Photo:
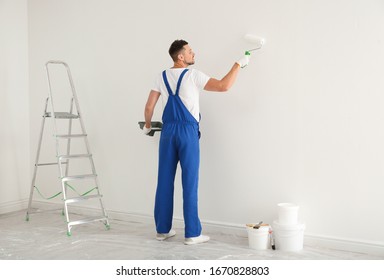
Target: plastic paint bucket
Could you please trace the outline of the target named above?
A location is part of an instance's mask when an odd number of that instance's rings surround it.
[[[264,250],[268,249],[269,243],[270,245],[269,238],[269,234],[270,226],[267,224],[262,224],[258,229],[251,227],[247,227],[249,246],[251,248],[257,250]]]
[[[278,223],[283,224],[290,225],[294,225],[298,224],[298,213],[299,207],[297,204],[289,203],[279,203],[278,206]]]
[[[275,241],[275,245],[277,250],[288,251],[298,251],[303,249],[304,233],[305,228],[305,224],[301,224],[289,225],[282,224],[274,220],[273,225],[273,233]]]

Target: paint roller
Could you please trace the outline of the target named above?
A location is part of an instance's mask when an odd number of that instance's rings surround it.
[[[246,34],[243,39],[249,43],[251,43],[254,47],[255,48],[245,51],[245,55],[250,55],[252,51],[258,50],[259,49],[264,45],[265,41],[265,39],[251,34]]]

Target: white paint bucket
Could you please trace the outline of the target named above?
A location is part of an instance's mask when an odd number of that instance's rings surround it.
[[[295,204],[291,203],[279,203],[278,206],[278,223],[283,224],[290,225],[294,225],[298,224],[298,214],[299,206]]]
[[[301,224],[289,225],[282,224],[274,220],[273,225],[273,234],[275,241],[275,245],[277,250],[288,251],[298,251],[303,249],[304,233],[305,228],[305,224]]]
[[[249,247],[256,250],[264,250],[268,249],[270,243],[269,240],[269,234],[270,226],[267,224],[262,224],[258,229],[251,227],[247,226],[248,238],[249,243]]]

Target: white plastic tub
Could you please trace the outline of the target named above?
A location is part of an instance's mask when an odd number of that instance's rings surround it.
[[[297,204],[289,203],[279,203],[278,206],[278,223],[283,224],[290,225],[294,225],[298,224],[298,215],[299,207]]]
[[[264,250],[268,249],[270,243],[269,234],[270,226],[266,224],[261,226],[257,229],[251,227],[247,227],[249,246],[251,248],[257,250]]]
[[[298,251],[303,249],[304,233],[305,228],[305,224],[301,224],[289,225],[282,224],[276,221],[274,221],[272,226],[274,239],[275,239],[275,245],[277,250],[288,251]]]

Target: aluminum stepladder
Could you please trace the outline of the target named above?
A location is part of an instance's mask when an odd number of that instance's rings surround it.
[[[38,167],[50,165],[58,165],[62,189],[62,193],[64,205],[63,213],[65,214],[67,226],[67,235],[71,236],[71,228],[76,225],[84,224],[99,221],[103,222],[107,229],[110,229],[109,220],[105,208],[102,201],[102,196],[99,187],[99,182],[96,171],[81,112],[71,73],[68,64],[62,61],[50,60],[45,65],[49,88],[49,94],[46,99],[44,112],[41,127],[37,150],[33,176],[31,186],[26,220],[29,221],[29,216],[32,212],[32,202]],[[70,104],[69,112],[56,112],[54,109],[52,86],[50,76],[49,66],[54,64],[64,66],[66,70],[72,93]],[[40,163],[39,160],[41,149],[45,122],[46,118],[52,118],[53,122],[54,135],[56,143],[56,156],[57,162],[49,163]],[[68,206],[69,204],[82,202],[91,199],[98,199],[100,203],[101,215],[96,217],[90,217],[78,220],[70,221]],[[68,181],[91,180],[96,184],[95,189],[98,194],[92,195],[82,195],[75,197],[68,197],[67,188],[68,190]],[[79,175],[72,176],[68,175],[69,163],[71,159],[81,159],[88,158],[91,170],[91,174]],[[86,150],[86,154],[71,154],[71,138],[83,138]],[[69,120],[68,134],[59,134],[56,120]],[[75,119],[79,121],[81,134],[72,134],[72,123]],[[67,140],[66,154],[60,154],[59,144],[61,140]],[[50,103],[51,108],[51,112],[47,112]]]

